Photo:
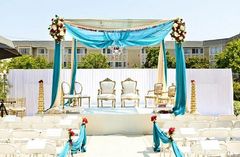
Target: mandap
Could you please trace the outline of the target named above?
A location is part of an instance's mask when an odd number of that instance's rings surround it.
[[[54,63],[52,87],[52,92],[50,109],[56,108],[60,103],[56,101],[61,89],[59,88],[61,65],[61,43],[67,31],[72,36],[73,42],[71,60],[71,85],[70,94],[73,94],[74,90],[74,83],[76,78],[77,62],[77,52],[76,43],[79,42],[88,47],[103,49],[104,48],[111,48],[114,50],[119,50],[125,47],[136,46],[148,46],[159,45],[160,49],[158,61],[157,82],[162,83],[166,86],[167,80],[167,66],[166,53],[164,39],[169,33],[175,40],[176,70],[176,98],[175,105],[172,112],[176,115],[181,115],[185,113],[186,105],[186,72],[184,54],[182,46],[186,35],[185,28],[185,22],[180,18],[168,20],[148,19],[139,19],[135,20],[131,19],[111,20],[87,19],[65,19],[61,18],[56,15],[52,20],[52,23],[49,27],[50,34],[55,41]]]

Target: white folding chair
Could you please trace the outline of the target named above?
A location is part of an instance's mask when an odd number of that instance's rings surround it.
[[[240,141],[230,141],[226,142],[226,143],[228,154],[228,156],[240,156]]]
[[[231,121],[213,121],[212,123],[211,121],[210,127],[213,128],[232,128],[233,126],[233,122]]]
[[[38,116],[24,116],[26,117],[22,117],[22,122],[24,123],[28,123],[32,124],[37,123],[42,123],[42,117]]]
[[[216,117],[212,116],[200,115],[196,115],[195,118],[196,120],[203,121],[211,121],[215,120]]]
[[[235,128],[231,130],[230,133],[231,140],[236,140],[240,141],[240,128]]]
[[[207,128],[209,128],[210,124],[209,126],[209,122],[203,121],[191,121],[190,123],[189,121],[188,127],[191,128],[195,128],[197,130]]]
[[[200,137],[202,137],[208,139],[215,139],[223,141],[225,141],[229,140],[230,136],[229,137],[230,133],[230,129],[226,128],[210,128],[208,129],[204,129],[200,131]]]
[[[7,155],[15,157],[17,154],[17,149],[14,145],[6,143],[0,143],[0,157],[2,155],[9,156]]]
[[[217,149],[203,149],[201,145],[201,144],[198,143],[193,145],[192,144],[191,149],[192,155],[199,156],[199,155],[202,156],[226,156],[227,154],[227,149],[226,145],[220,144],[219,143],[219,148]]]
[[[55,157],[56,155],[56,146],[50,143],[46,143],[45,146],[45,148],[43,149],[29,149],[27,145],[28,144],[23,144],[20,149],[21,153],[21,154],[28,155],[36,155],[38,156],[40,154],[46,156],[46,155],[48,156],[46,157],[51,156]]]
[[[63,119],[61,116],[57,115],[51,116],[46,115],[42,117],[42,119],[43,123],[47,123],[45,122],[52,123],[59,123],[60,120]]]
[[[12,132],[12,136],[13,140],[22,140],[26,141],[25,140],[38,138],[40,136],[40,132],[36,130],[13,130]]]
[[[31,124],[30,123],[20,122],[15,122],[13,123],[9,123],[8,126],[9,129],[30,129],[31,128]]]
[[[1,142],[5,142],[8,141],[11,136],[11,130],[5,129],[0,129],[0,140]]]
[[[234,115],[221,115],[217,117],[217,120],[223,121],[226,120],[235,120],[238,118]]]
[[[240,128],[240,121],[235,121],[234,126],[232,127],[236,128]]]

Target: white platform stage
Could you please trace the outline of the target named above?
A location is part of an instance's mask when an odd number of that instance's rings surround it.
[[[191,80],[196,80],[196,90],[198,110],[201,115],[226,115],[233,114],[233,98],[232,75],[231,69],[187,69],[187,106],[190,107],[191,89]],[[76,79],[79,82],[83,85],[83,95],[89,95],[91,98],[91,105],[96,107],[97,93],[99,86],[99,82],[107,77],[116,81],[116,103],[119,108],[120,104],[121,81],[122,81],[129,77],[137,81],[138,82],[137,87],[139,89],[140,97],[140,106],[144,107],[144,97],[147,93],[147,91],[153,89],[155,83],[157,78],[156,74],[158,70],[154,69],[78,69]],[[26,101],[27,115],[33,115],[37,113],[38,95],[38,80],[44,80],[44,92],[45,108],[49,107],[51,102],[52,74],[52,70],[48,69],[30,70],[10,70],[8,78],[10,87],[9,92],[9,97],[19,98],[20,97],[25,97]],[[168,86],[175,82],[175,69],[168,69]],[[68,69],[63,69],[61,75],[61,80],[70,82],[70,78],[71,71]]]

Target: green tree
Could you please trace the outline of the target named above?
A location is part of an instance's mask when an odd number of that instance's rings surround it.
[[[157,47],[148,47],[146,50],[147,54],[146,61],[144,64],[144,68],[157,68],[158,62],[159,48]],[[168,68],[175,68],[176,64],[175,59],[175,57],[171,56],[168,52],[166,53],[167,57],[167,62]]]
[[[234,73],[240,73],[240,39],[236,39],[238,40],[234,40],[228,43],[227,43],[226,47],[221,54],[220,52],[216,57],[216,67],[219,68],[231,68]]]
[[[90,69],[94,68],[98,69],[99,68],[109,68],[108,60],[107,57],[100,53],[96,52],[91,52],[93,53],[89,53],[83,57],[82,58],[78,66],[78,68],[84,68],[86,69],[90,68]]]
[[[201,68],[209,68],[209,60],[205,58],[197,57],[189,57],[187,58],[186,59],[186,68],[200,69]]]
[[[10,61],[6,63],[8,68],[9,69],[43,69],[50,68],[50,65],[44,57],[37,57],[35,58],[29,55],[22,55],[24,56],[14,58],[10,60]]]

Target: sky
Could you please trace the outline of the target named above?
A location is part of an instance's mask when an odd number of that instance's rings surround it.
[[[87,0],[0,0],[0,35],[12,40],[52,40],[48,31],[48,27],[51,22],[51,18],[56,14],[66,19],[83,18],[110,19],[171,19],[179,17],[183,18],[186,23],[187,35],[186,40],[206,40],[224,38],[230,37],[240,33],[240,0],[163,0]],[[66,40],[71,40],[70,36],[66,36]],[[170,35],[166,39],[171,40]]]

